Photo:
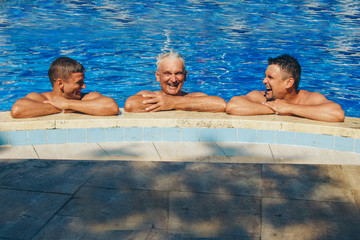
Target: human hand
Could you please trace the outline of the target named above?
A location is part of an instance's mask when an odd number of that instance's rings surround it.
[[[143,104],[150,104],[150,106],[145,109],[146,111],[150,112],[154,112],[164,110],[172,110],[173,108],[173,96],[165,95],[148,94],[144,94],[143,97],[146,98],[150,98],[143,101]]]
[[[277,99],[273,101],[268,101],[263,103],[263,104],[271,109],[276,113],[274,114],[285,115],[291,115],[291,110],[292,104],[287,103],[285,100]]]
[[[61,96],[55,96],[48,100],[45,100],[44,103],[46,103],[50,104],[59,109],[64,110],[68,109],[68,102],[69,100]]]

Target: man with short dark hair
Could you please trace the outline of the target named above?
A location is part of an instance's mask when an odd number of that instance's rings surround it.
[[[301,68],[296,58],[286,54],[274,58],[269,58],[268,65],[263,82],[267,91],[253,91],[243,96],[234,96],[227,104],[226,113],[236,115],[255,115],[268,114],[293,115],[316,120],[334,122],[340,122],[344,121],[344,112],[340,105],[327,99],[321,94],[317,92],[309,92],[305,90],[298,90],[301,73]]]
[[[216,96],[208,96],[207,94],[199,92],[190,93],[184,92],[182,90],[183,85],[186,80],[187,73],[185,70],[185,62],[182,56],[175,52],[171,51],[159,55],[157,59],[157,70],[155,74],[157,80],[160,84],[161,90],[153,92],[149,91],[140,91],[135,95],[131,96],[126,100],[124,108],[126,112],[151,112],[167,110],[181,110],[188,111],[211,112],[225,112],[226,101],[221,98]]]
[[[119,112],[119,108],[116,102],[112,98],[106,97],[96,92],[92,92],[85,94],[81,92],[85,87],[84,79],[85,77],[84,73],[85,69],[80,63],[73,59],[66,57],[60,57],[51,64],[48,74],[53,88],[52,92],[37,93],[35,92],[30,93],[23,98],[18,99],[11,108],[11,116],[15,118],[26,118],[35,117],[64,112],[78,112],[93,115],[117,115]]]

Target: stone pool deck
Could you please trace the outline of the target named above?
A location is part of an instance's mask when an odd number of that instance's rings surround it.
[[[129,113],[114,117],[92,117],[88,119],[81,115],[57,115],[34,119],[14,120],[0,114],[0,131],[5,132],[8,139],[13,132],[51,129],[133,127],[189,128],[193,131],[199,130],[199,140],[195,142],[184,141],[185,131],[180,131],[180,141],[150,140],[110,142],[92,142],[45,144],[6,145],[0,146],[0,239],[201,239],[359,239],[360,232],[360,155],[357,151],[359,136],[359,120],[352,118],[343,123],[322,123],[303,119],[272,116],[261,118],[236,117],[218,114],[187,114],[172,112],[178,117],[168,117],[172,113],[138,115]],[[314,144],[318,135],[333,136],[334,148],[297,145],[297,141],[286,144],[276,140],[267,142],[239,142],[239,135],[236,142],[226,141],[201,141],[202,128],[253,128],[259,130],[296,132],[294,138],[300,140],[298,133],[314,134]],[[342,151],[335,149],[337,136],[341,139],[339,147],[350,151]],[[262,132],[256,132],[256,139],[261,139]],[[352,149],[343,145],[350,142]],[[126,140],[126,130],[122,140]]]

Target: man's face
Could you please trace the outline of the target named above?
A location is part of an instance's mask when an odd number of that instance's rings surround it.
[[[156,77],[158,82],[160,82],[161,88],[163,92],[167,94],[177,96],[175,95],[179,95],[183,92],[181,92],[184,82],[186,79],[186,72],[184,69],[183,63],[180,59],[166,58],[161,61],[159,71],[156,71]]]
[[[283,77],[283,72],[278,65],[269,65],[265,73],[265,77],[263,81],[266,87],[265,97],[267,101],[271,101],[277,99],[281,99],[285,97],[286,93],[286,82]]]
[[[63,93],[65,98],[70,99],[77,99],[77,100],[81,99],[81,91],[86,87],[84,82],[85,76],[83,72],[81,73],[72,73],[68,79],[64,81],[63,82]]]

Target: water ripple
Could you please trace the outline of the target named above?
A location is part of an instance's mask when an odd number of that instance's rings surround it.
[[[303,69],[300,87],[312,91],[319,91],[332,100],[338,102],[344,107],[347,116],[360,117],[359,93],[360,79],[360,2],[347,0],[326,2],[318,0],[293,1],[287,0],[269,3],[254,0],[246,1],[215,0],[199,1],[195,0],[181,1],[109,1],[81,0],[59,1],[0,1],[0,99],[2,103],[0,110],[9,110],[16,99],[25,95],[31,91],[49,91],[51,87],[47,75],[48,67],[55,58],[61,55],[72,57],[84,64],[86,71],[87,91],[99,91],[114,98],[122,107],[126,98],[140,90],[158,90],[159,88],[154,76],[156,57],[161,51],[172,49],[179,51],[185,58],[189,75],[184,89],[188,91],[202,91],[212,95],[218,95],[228,101],[234,95],[244,94],[253,89],[264,89],[262,81],[268,58],[284,53],[290,53],[299,59]]]

